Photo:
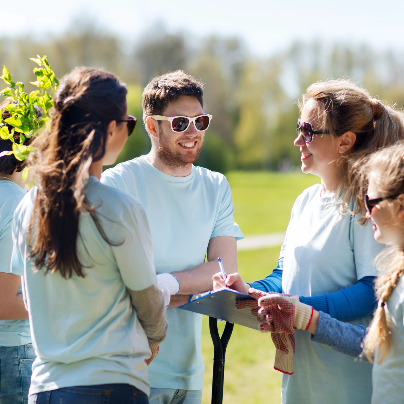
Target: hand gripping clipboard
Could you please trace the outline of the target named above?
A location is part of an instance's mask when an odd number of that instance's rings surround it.
[[[252,316],[250,308],[240,310],[236,309],[235,301],[244,300],[255,300],[250,296],[228,288],[224,288],[214,292],[209,292],[201,295],[201,296],[190,302],[179,306],[179,308],[193,312],[203,314],[218,319],[225,320],[228,322],[241,325],[255,330],[259,330],[259,323],[256,317]]]

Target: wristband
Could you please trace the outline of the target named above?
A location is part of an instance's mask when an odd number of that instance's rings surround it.
[[[170,294],[171,295],[175,295],[179,293],[180,289],[180,284],[177,279],[172,274],[168,273],[164,273],[162,274],[158,274],[157,277],[158,285],[162,288],[167,288]]]

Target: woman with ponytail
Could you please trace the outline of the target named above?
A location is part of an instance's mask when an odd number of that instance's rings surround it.
[[[391,404],[402,403],[404,395],[404,276],[404,142],[375,152],[361,168],[364,183],[368,183],[368,190],[365,198],[367,210],[366,217],[373,222],[374,237],[377,241],[388,246],[376,257],[376,264],[379,274],[376,280],[376,294],[378,298],[378,307],[368,328],[338,321],[325,313],[314,310],[311,323],[307,330],[312,334],[311,341],[327,345],[339,352],[356,357],[361,356],[373,363],[373,392],[371,402],[375,404]],[[285,308],[292,302],[288,297],[281,294],[274,294],[266,297],[268,305],[273,298]],[[297,317],[306,309],[301,302],[295,305],[295,317]],[[264,314],[265,308],[260,311]]]
[[[298,124],[298,133],[294,143],[300,150],[302,172],[319,176],[322,182],[307,189],[295,201],[277,268],[267,278],[246,285],[239,274],[230,274],[224,282],[219,272],[213,277],[215,288],[225,286],[247,293],[250,287],[266,292],[284,293],[295,296],[303,303],[328,314],[334,318],[357,325],[369,325],[376,303],[373,285],[376,274],[374,259],[383,247],[374,240],[371,226],[365,224],[363,201],[364,193],[356,167],[361,166],[364,159],[377,149],[394,144],[398,139],[404,139],[404,117],[402,113],[371,97],[367,91],[348,80],[330,80],[313,84],[307,89],[300,104],[301,114]],[[288,357],[276,356],[275,368],[284,372],[282,380],[282,399],[285,404],[369,403],[372,391],[371,373],[373,368],[369,363],[356,361],[329,348],[312,341],[309,334],[300,330],[295,333],[296,351],[292,364]]]
[[[32,159],[36,169],[36,185],[24,198],[15,212],[13,223],[13,242],[12,272],[23,277],[23,292],[30,319],[31,335],[37,357],[33,365],[28,403],[147,403],[149,391],[147,376],[147,364],[154,358],[166,332],[165,308],[162,292],[157,288],[150,232],[144,210],[135,199],[119,191],[103,185],[99,181],[104,164],[113,164],[135,126],[136,119],[127,115],[126,88],[115,76],[102,70],[91,68],[77,68],[63,78],[54,96],[49,128],[32,143],[38,149]]]

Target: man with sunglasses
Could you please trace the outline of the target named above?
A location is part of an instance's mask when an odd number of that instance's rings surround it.
[[[102,182],[127,192],[142,202],[150,225],[153,242],[155,263],[159,286],[172,298],[167,312],[168,330],[166,340],[161,344],[159,353],[149,368],[149,379],[151,386],[150,404],[201,403],[204,369],[200,344],[201,336],[201,315],[176,308],[190,299],[190,295],[212,290],[212,277],[219,269],[217,258],[220,256],[227,274],[237,270],[237,253],[236,240],[244,237],[233,218],[232,194],[226,178],[221,174],[193,165],[199,155],[212,116],[203,112],[203,93],[202,84],[180,70],[153,79],[143,91],[143,119],[151,141],[151,149],[149,154],[127,161],[103,173]]]

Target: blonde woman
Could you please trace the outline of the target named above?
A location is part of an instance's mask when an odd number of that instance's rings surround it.
[[[336,320],[322,312],[314,311],[311,325],[308,330],[313,334],[312,341],[325,344],[340,352],[353,356],[359,356],[363,350],[368,360],[373,362],[373,387],[372,404],[395,404],[403,401],[404,393],[404,320],[404,203],[404,142],[384,149],[373,154],[363,169],[369,184],[365,202],[367,211],[366,216],[372,223],[375,240],[389,246],[376,258],[376,264],[380,274],[376,281],[376,293],[379,300],[378,306],[370,327],[356,326]],[[288,297],[277,294],[264,297],[268,306],[272,299],[280,297],[290,303]],[[295,314],[299,314],[304,309],[299,302],[295,307]],[[264,305],[262,299],[259,304]],[[284,301],[278,300],[281,305]]]
[[[373,287],[376,270],[373,261],[382,248],[374,239],[372,229],[369,225],[361,226],[358,222],[362,219],[361,196],[358,175],[351,169],[357,162],[377,149],[391,144],[404,137],[403,114],[371,97],[367,91],[347,80],[333,80],[312,84],[305,93],[301,105],[301,115],[298,121],[298,135],[294,143],[299,149],[301,156],[301,168],[304,173],[310,173],[320,177],[321,183],[305,190],[296,200],[280,255],[278,268],[265,279],[252,283],[251,287],[266,292],[285,293],[300,296],[300,301],[339,320],[368,326],[376,303]],[[369,363],[356,361],[325,346],[313,342],[307,332],[299,331],[295,334],[296,350],[294,357],[294,374],[284,374],[282,381],[282,401],[287,404],[358,403],[369,403],[372,391],[371,374],[372,368]],[[243,282],[239,274],[232,274],[226,278],[226,286],[245,292],[251,286]],[[225,286],[218,273],[214,278],[215,286]]]

